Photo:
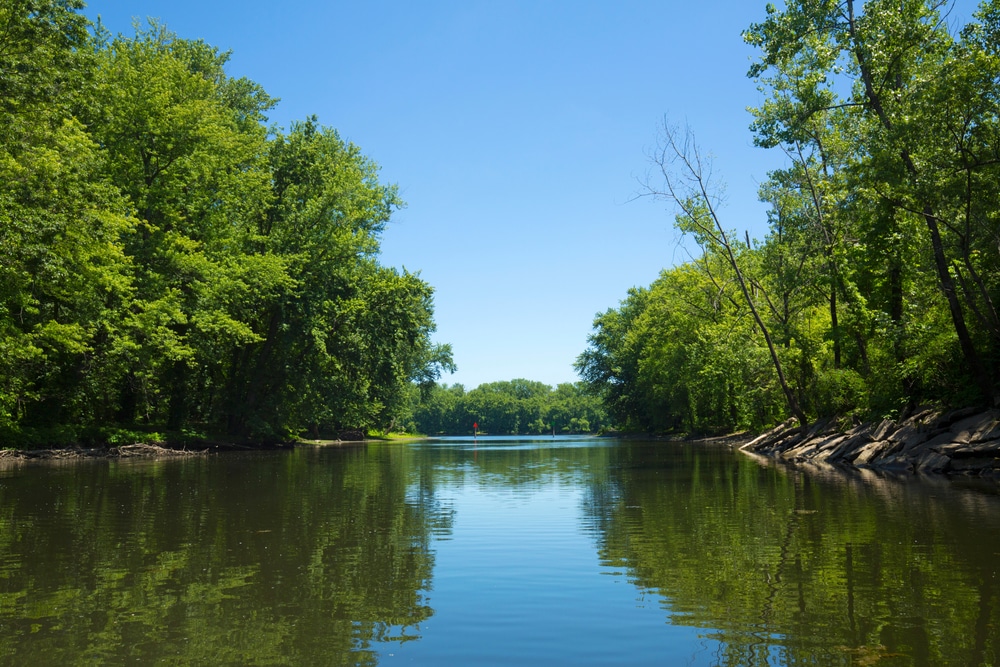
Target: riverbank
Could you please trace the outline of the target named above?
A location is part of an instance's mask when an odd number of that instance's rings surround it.
[[[207,441],[173,445],[167,442],[137,443],[119,446],[62,446],[42,448],[20,448],[0,449],[0,465],[34,462],[55,461],[67,461],[85,459],[132,459],[145,458],[156,459],[203,456],[229,452],[243,452],[285,450],[300,446],[344,446],[391,442],[407,442],[423,440],[425,436],[407,436],[375,437],[364,435],[360,437],[349,437],[337,439],[302,439],[293,441],[272,443],[246,443]]]
[[[158,444],[137,443],[112,447],[69,447],[38,449],[0,449],[0,464],[35,461],[53,461],[83,459],[88,458],[103,459],[150,458],[167,458],[200,456],[211,452],[208,448],[200,450],[164,447]]]
[[[843,432],[835,420],[822,420],[804,429],[787,422],[743,444],[741,451],[792,462],[824,463],[848,467],[884,470],[1000,477],[1000,410],[967,409],[946,411],[929,408],[918,409],[901,419],[862,424]]]

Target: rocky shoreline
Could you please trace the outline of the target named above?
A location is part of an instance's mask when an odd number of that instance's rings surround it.
[[[820,421],[806,428],[794,425],[794,421],[786,422],[744,444],[741,451],[797,463],[824,463],[855,468],[905,472],[936,473],[1000,477],[1000,410],[975,408],[947,411],[930,408],[920,408],[901,419],[861,424],[844,432],[835,420]]]

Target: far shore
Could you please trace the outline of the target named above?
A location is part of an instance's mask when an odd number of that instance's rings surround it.
[[[820,420],[804,429],[791,420],[761,434],[738,433],[716,436],[651,435],[632,433],[607,433],[608,437],[722,445],[737,449],[743,453],[792,464],[824,465],[846,469],[868,469],[899,473],[926,473],[1000,478],[1000,409],[969,408],[951,411],[921,406],[898,419],[860,424],[845,430],[838,420]],[[303,439],[273,443],[242,443],[222,441],[209,441],[178,446],[162,442],[138,443],[118,446],[88,447],[73,446],[35,449],[0,449],[0,466],[50,461],[54,462],[87,459],[161,459],[205,456],[227,452],[246,452],[290,449],[301,446],[338,447],[380,443],[407,443],[433,439],[434,436],[416,435],[372,436],[355,431],[343,439]]]

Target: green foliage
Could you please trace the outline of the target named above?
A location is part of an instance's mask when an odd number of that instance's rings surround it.
[[[410,431],[428,435],[451,434],[470,434],[477,423],[479,432],[495,435],[502,434],[540,434],[588,433],[598,431],[607,424],[603,407],[597,398],[586,393],[581,384],[563,383],[554,388],[539,382],[517,379],[483,384],[467,393],[462,385],[437,384],[418,390],[415,386],[411,391]]]
[[[610,309],[595,319],[595,331],[588,339],[590,346],[578,358],[576,368],[580,376],[593,393],[601,398],[612,422],[624,428],[628,428],[630,418],[637,414],[637,385],[640,341],[632,332],[634,323],[645,310],[649,294],[646,289],[631,289],[628,296],[619,309]]]
[[[868,388],[864,379],[859,373],[850,369],[829,369],[817,378],[815,393],[815,407],[818,413],[828,415],[839,415],[846,416],[857,415],[861,418],[869,414]]]
[[[785,370],[791,399],[811,417],[877,417],[917,403],[990,404],[996,400],[1000,370],[1000,258],[997,243],[1000,130],[1000,61],[996,2],[983,2],[973,22],[954,35],[940,14],[941,4],[924,0],[847,2],[788,2],[781,10],[769,4],[764,20],[745,31],[745,40],[762,52],[750,71],[765,97],[751,125],[757,145],[784,150],[790,165],[771,174],[759,193],[769,207],[769,233],[761,244],[748,247],[726,238],[716,220],[704,222],[717,195],[705,189],[689,199],[669,182],[667,191],[680,208],[676,227],[699,242],[704,255],[665,273],[649,290],[632,291],[620,307],[597,317],[589,348],[578,359],[578,369],[592,391],[602,396],[616,425],[637,430],[706,432],[766,426],[784,418],[789,410],[776,401],[774,372],[761,363],[762,340],[769,333],[775,344],[775,366]],[[737,268],[752,288],[742,301],[734,290]],[[748,321],[747,307],[762,315],[756,327]]]
[[[596,333],[591,336],[591,347],[576,363],[589,390],[602,396],[617,426],[629,430],[656,432],[715,433],[761,427],[781,414],[782,400],[765,347],[754,335],[754,329],[732,281],[722,281],[726,265],[716,257],[710,265],[687,264],[663,272],[648,290],[633,291],[620,309],[627,313],[629,325],[623,332],[613,330],[624,321],[617,311],[609,311],[595,321]]]
[[[24,435],[37,428],[164,428],[172,432],[193,428],[260,438],[279,438],[308,430],[389,427],[406,408],[409,381],[434,383],[442,370],[453,369],[449,346],[433,346],[432,289],[417,276],[378,265],[379,237],[393,211],[402,205],[395,186],[379,183],[377,165],[313,117],[285,131],[264,126],[274,101],[253,81],[229,78],[224,70],[229,56],[199,40],[181,39],[156,22],[131,37],[90,34],[78,2],[18,1],[0,8],[0,178],[6,184],[0,202],[0,426]]]

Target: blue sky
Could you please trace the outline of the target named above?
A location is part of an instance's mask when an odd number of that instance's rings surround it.
[[[595,314],[617,305],[630,287],[649,285],[663,268],[685,260],[669,204],[637,197],[662,120],[691,127],[703,152],[713,155],[715,173],[726,182],[726,226],[761,238],[766,228],[765,212],[755,193],[769,170],[782,165],[782,155],[753,147],[747,109],[763,99],[745,74],[756,53],[742,42],[741,31],[764,16],[764,1],[578,0],[409,1],[93,0],[85,12],[116,33],[132,34],[132,19],[158,18],[181,37],[201,39],[233,54],[228,74],[253,79],[281,101],[269,118],[282,127],[313,113],[382,166],[382,180],[397,183],[408,206],[397,213],[384,234],[382,264],[415,270],[435,288],[436,341],[452,344],[459,371],[441,380],[473,388],[483,382],[523,377],[553,385],[578,380],[571,365],[586,345]]]

